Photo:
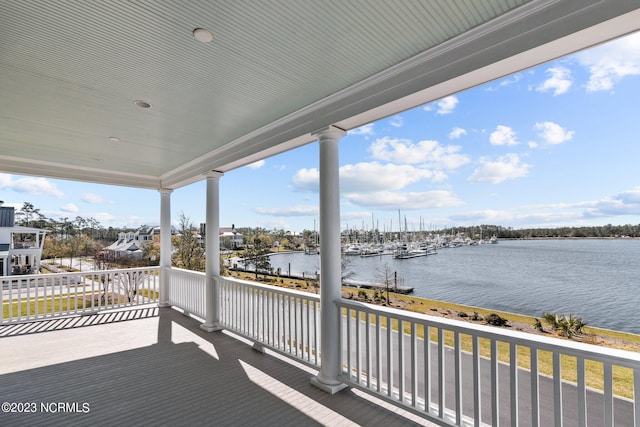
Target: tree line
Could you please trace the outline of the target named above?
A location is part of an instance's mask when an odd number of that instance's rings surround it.
[[[117,240],[119,233],[136,231],[129,227],[105,227],[93,217],[86,218],[79,216],[72,218],[64,217],[56,219],[48,218],[30,202],[26,202],[16,213],[16,225],[44,229],[49,231],[43,250],[43,258],[63,257],[72,259],[81,256],[95,256],[99,254],[103,263],[112,264],[117,260],[106,259],[102,249]],[[597,226],[513,229],[515,228],[484,224],[476,227],[453,227],[419,233],[433,234],[437,233],[453,235],[461,233],[474,239],[485,238],[495,235],[501,239],[570,238],[619,238],[623,237],[640,238],[640,225],[615,225],[609,224]],[[242,227],[236,229],[244,237],[245,260],[259,269],[266,268],[268,262],[263,262],[267,253],[273,250],[298,250],[320,242],[317,231],[305,230],[297,236],[283,229],[269,229],[258,227]],[[185,215],[181,214],[178,234],[171,239],[174,249],[173,264],[179,267],[197,271],[204,271],[204,252],[203,241],[199,237],[198,230]],[[144,259],[157,262],[159,258],[159,243],[156,238],[145,250]],[[363,233],[350,229],[349,233]],[[369,233],[380,233],[372,229]],[[352,235],[353,240],[360,236]]]
[[[527,228],[515,229],[511,227],[504,227],[496,225],[482,225],[483,235],[485,239],[494,234],[499,238],[506,239],[524,239],[547,238],[634,238],[640,237],[640,224],[636,225],[627,224],[625,225],[617,225],[608,224],[600,226],[564,227],[544,228]],[[478,231],[477,227],[474,232],[477,237]]]

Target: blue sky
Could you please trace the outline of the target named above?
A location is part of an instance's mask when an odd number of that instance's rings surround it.
[[[349,132],[340,142],[342,228],[370,228],[373,221],[381,230],[398,229],[398,209],[410,229],[488,224],[518,228],[640,223],[640,137],[638,133],[640,88],[640,33],[519,73],[367,125]],[[227,173],[221,179],[221,226],[260,227],[300,231],[313,228],[318,216],[318,146],[317,142]],[[155,191],[4,174],[0,174],[0,200],[19,209],[27,200],[49,218],[95,217],[104,226],[134,226],[159,224],[160,195]],[[172,222],[177,223],[182,212],[196,225],[205,219],[205,183],[199,182],[172,192]]]

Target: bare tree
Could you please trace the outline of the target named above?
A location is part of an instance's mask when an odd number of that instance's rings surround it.
[[[133,302],[139,292],[141,286],[144,282],[146,276],[143,271],[122,271],[115,274],[113,278],[113,286],[112,284],[113,293],[119,297],[124,296],[128,302]]]
[[[386,293],[386,301],[385,305],[390,305],[390,288],[394,285],[397,291],[397,272],[391,272],[391,269],[388,263],[384,263],[377,268],[377,276],[384,286]]]

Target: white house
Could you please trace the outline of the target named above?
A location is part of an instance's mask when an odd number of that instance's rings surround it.
[[[219,227],[220,249],[232,249],[241,248],[244,244],[244,239],[242,234],[235,229],[235,225],[232,224],[232,227]],[[199,233],[199,237],[204,244],[204,239],[206,235],[206,223],[200,223]]]
[[[243,235],[236,230],[234,225],[230,228],[226,227],[220,227],[220,237],[221,247],[232,249],[241,248],[244,244]]]
[[[13,207],[8,207],[0,206],[0,276],[16,275],[21,274],[35,274],[39,273],[43,245],[46,231],[41,229],[15,225],[15,212]]]
[[[153,241],[153,236],[160,234],[160,226],[143,226],[135,232],[122,232],[118,234],[118,240],[103,249],[105,251],[119,257],[122,256],[131,256],[138,259],[142,258],[144,252],[143,247],[144,245],[149,244]],[[176,231],[173,226],[171,229],[171,234],[175,235]]]

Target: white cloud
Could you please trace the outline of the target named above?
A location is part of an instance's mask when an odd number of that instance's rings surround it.
[[[374,135],[374,123],[370,123],[348,131],[348,134],[355,135],[363,135],[367,136]]]
[[[39,178],[29,177],[14,179],[12,175],[8,174],[0,173],[0,188],[5,189],[10,189],[17,192],[31,194],[40,194],[47,195],[58,198],[62,198],[65,194],[57,188],[56,184],[44,178]]]
[[[573,131],[569,131],[557,124],[552,122],[543,122],[541,123],[536,123],[535,128],[539,131],[539,135],[546,143],[551,144],[559,144],[568,141],[572,139],[575,132]]]
[[[319,170],[316,168],[304,168],[298,170],[294,175],[292,179],[292,183],[294,188],[299,191],[303,191],[318,192],[319,188]]]
[[[101,223],[113,224],[118,222],[119,218],[116,218],[113,214],[104,212],[100,212],[92,216]],[[141,223],[137,223],[138,226]]]
[[[456,128],[453,128],[449,135],[449,138],[452,139],[459,139],[461,136],[469,134],[468,133],[465,129],[458,127],[454,127]]]
[[[567,92],[571,87],[573,82],[570,69],[561,66],[557,66],[545,70],[551,76],[535,89],[539,92],[553,91],[553,95],[556,96]]]
[[[419,209],[440,208],[458,206],[464,203],[452,193],[448,191],[407,192],[379,191],[371,193],[348,193],[343,196],[353,204],[384,210],[407,209]]]
[[[422,180],[441,181],[447,177],[442,173],[409,165],[381,164],[377,162],[368,162],[351,165],[345,165],[340,168],[340,189],[342,193],[352,193],[357,192],[366,193],[387,190],[399,190],[409,185]],[[319,192],[319,171],[315,168],[310,169],[301,169],[297,171],[292,180],[294,188],[300,191]]]
[[[68,213],[75,213],[79,212],[79,211],[78,207],[74,204],[72,203],[68,203],[60,208],[63,212]]]
[[[453,96],[448,96],[444,98],[437,102],[438,109],[437,112],[438,114],[443,115],[452,113],[459,101],[458,101],[457,97],[452,95]]]
[[[384,137],[379,139],[372,143],[369,149],[374,159],[406,164],[421,164],[438,169],[454,169],[470,162],[469,157],[459,153],[462,147],[453,145],[441,146],[438,141],[428,140],[424,140],[414,144],[411,140]]]
[[[306,205],[308,206],[297,206],[274,208],[263,208],[259,207],[254,209],[256,213],[264,215],[279,216],[319,216],[319,210],[318,206]]]
[[[531,166],[520,162],[518,155],[513,153],[499,157],[495,162],[487,157],[480,158],[481,167],[475,170],[471,176],[466,180],[469,182],[489,182],[495,184],[508,180],[527,176]]]
[[[576,57],[580,64],[588,68],[590,73],[590,77],[586,87],[588,92],[610,90],[625,76],[640,75],[640,31],[633,34],[577,54]]]
[[[521,73],[517,73],[500,81],[499,86],[504,87],[513,84],[517,83],[522,77]]]
[[[511,127],[500,125],[498,125],[495,131],[490,134],[490,144],[498,146],[503,146],[501,145],[511,146],[519,144],[516,138],[516,134]]]
[[[484,210],[467,212],[450,216],[448,221],[458,224],[508,224],[512,226],[537,227],[555,225],[559,226],[569,224],[574,224],[581,219],[581,215],[577,212],[565,211],[549,211],[539,212],[523,211],[522,207],[509,210]]]
[[[129,215],[124,218],[119,219],[120,223],[124,222],[127,226],[132,227],[138,227],[143,224],[150,224],[150,222],[148,218],[144,218],[140,216],[136,215]],[[172,224],[175,226],[179,227],[179,224]]]
[[[263,159],[258,161],[257,161],[246,166],[249,167],[249,168],[254,170],[262,168],[265,164],[267,162]]]
[[[516,74],[512,75],[501,80],[497,84],[493,85],[489,85],[485,86],[485,91],[491,92],[496,91],[503,87],[509,86],[518,82],[523,78],[521,72]]]
[[[615,195],[591,202],[587,209],[584,212],[584,216],[588,218],[633,215],[640,215],[640,187],[636,187],[636,188],[619,193]]]
[[[99,195],[92,193],[84,193],[81,198],[81,200],[87,203],[92,204],[101,204],[105,202],[103,197]]]
[[[369,210],[368,212],[361,211],[359,212],[341,212],[340,218],[342,222],[349,221],[362,221],[364,217],[365,218],[370,219],[372,214]]]
[[[4,173],[0,173],[0,188],[6,188],[11,186],[12,180],[12,176],[9,174]]]
[[[456,214],[449,217],[450,222],[461,224],[473,224],[486,223],[528,227],[569,226],[574,226],[580,224],[602,224],[606,221],[616,222],[616,217],[622,217],[632,215],[640,215],[640,187],[639,187],[597,200],[583,201],[572,203],[563,203],[520,206],[504,210],[487,210],[471,211],[460,214]]]
[[[402,127],[403,125],[403,117],[398,115],[396,115],[390,119],[390,125],[394,127]]]
[[[340,168],[340,185],[341,191],[345,193],[352,192],[367,192],[387,190],[399,190],[409,185],[424,179],[428,180],[439,181],[443,179],[443,174],[426,169],[419,168],[409,165],[382,164],[375,162],[369,162],[367,163],[360,163],[353,165],[346,165]]]

